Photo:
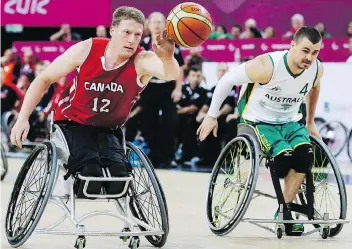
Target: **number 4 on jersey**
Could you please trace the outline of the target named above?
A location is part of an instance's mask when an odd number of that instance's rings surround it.
[[[110,105],[110,100],[108,99],[103,99],[100,101],[103,105],[99,108],[99,112],[107,112],[108,114],[109,110],[107,107]],[[99,100],[98,98],[94,98],[93,101],[94,101],[92,110],[95,112],[98,112],[98,106]]]
[[[310,83],[307,83],[302,89],[300,92],[301,94],[306,95],[306,94],[308,91],[308,84]]]

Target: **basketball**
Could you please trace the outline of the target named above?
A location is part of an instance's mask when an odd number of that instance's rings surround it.
[[[178,5],[172,9],[167,18],[166,25],[166,30],[168,34],[173,40],[177,45],[185,47],[194,47],[198,46],[208,39],[208,37],[212,30],[212,21],[209,13],[204,7],[197,3],[190,2],[186,2]]]

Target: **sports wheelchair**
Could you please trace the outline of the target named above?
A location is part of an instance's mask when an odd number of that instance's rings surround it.
[[[117,236],[125,242],[129,240],[129,248],[134,249],[138,248],[140,243],[140,236],[144,236],[153,246],[162,247],[166,242],[169,230],[168,211],[163,190],[151,163],[142,151],[132,144],[125,141],[123,132],[120,128],[117,135],[133,168],[132,174],[128,177],[111,177],[109,170],[105,169],[104,177],[86,177],[78,173],[70,177],[66,182],[62,179],[66,171],[63,165],[68,162],[69,150],[65,137],[59,125],[51,124],[50,141],[44,142],[35,147],[24,163],[18,175],[10,198],[5,221],[6,234],[9,244],[13,247],[18,247],[24,244],[31,235],[34,230],[40,234],[74,235],[78,236],[74,248],[81,249],[86,245],[86,236]],[[111,232],[87,231],[84,221],[89,218],[100,215],[118,218],[123,222],[124,226],[121,232]],[[76,201],[111,202],[116,205],[117,212],[107,211],[97,211],[86,213],[80,217],[76,217]],[[64,213],[62,217],[50,226],[43,229],[35,229],[49,201],[59,207]],[[103,187],[100,194],[92,194],[87,191],[89,183],[94,181],[111,182],[121,182],[123,190],[118,193],[106,193]],[[73,182],[76,178],[86,181],[83,190],[84,196],[79,196],[74,190]],[[75,226],[75,232],[54,229],[67,219]],[[65,183],[64,189],[59,189],[59,182]]]
[[[227,144],[219,156],[212,171],[207,195],[206,210],[208,223],[212,232],[217,235],[225,235],[229,233],[241,222],[247,222],[265,229],[276,234],[280,240],[285,232],[285,224],[313,224],[313,229],[299,235],[306,235],[319,232],[323,239],[338,235],[342,229],[344,224],[350,222],[346,220],[347,200],[345,185],[338,165],[334,157],[328,148],[321,140],[314,137],[310,137],[313,148],[314,158],[311,173],[307,173],[293,204],[288,207],[285,203],[279,179],[269,163],[270,158],[262,152],[259,138],[255,128],[247,124],[238,124],[238,136]],[[279,201],[278,219],[263,219],[243,218],[249,206],[250,202],[260,196],[268,197]],[[265,166],[270,169],[270,173],[276,196],[256,189],[259,171],[264,172],[265,168],[259,165],[266,160]],[[283,213],[288,210],[296,213],[296,220],[283,220]],[[263,224],[276,224],[274,229]],[[333,205],[338,207],[338,212],[334,212]],[[333,195],[331,199],[327,200],[327,194]],[[299,219],[301,215],[304,219]]]

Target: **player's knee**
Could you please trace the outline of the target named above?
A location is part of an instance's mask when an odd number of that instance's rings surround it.
[[[293,155],[292,151],[286,151],[276,156],[273,160],[273,166],[276,173],[279,178],[284,178],[288,173],[292,166],[292,161]]]
[[[310,144],[304,144],[295,148],[293,155],[293,162],[292,167],[296,172],[301,173],[306,173],[310,171],[312,167],[313,159],[313,152],[312,145]]]

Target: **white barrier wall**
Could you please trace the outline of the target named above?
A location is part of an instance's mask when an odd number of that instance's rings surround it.
[[[349,131],[352,129],[352,63],[323,63],[324,69],[324,75],[321,82],[321,90],[317,108],[316,115],[323,118],[328,121],[337,120],[342,122],[347,127]],[[206,87],[209,89],[217,83],[216,68],[218,63],[212,62],[205,62],[202,66],[202,70],[206,80]],[[344,161],[347,160],[346,148],[338,158]],[[230,68],[239,63],[229,63]]]

